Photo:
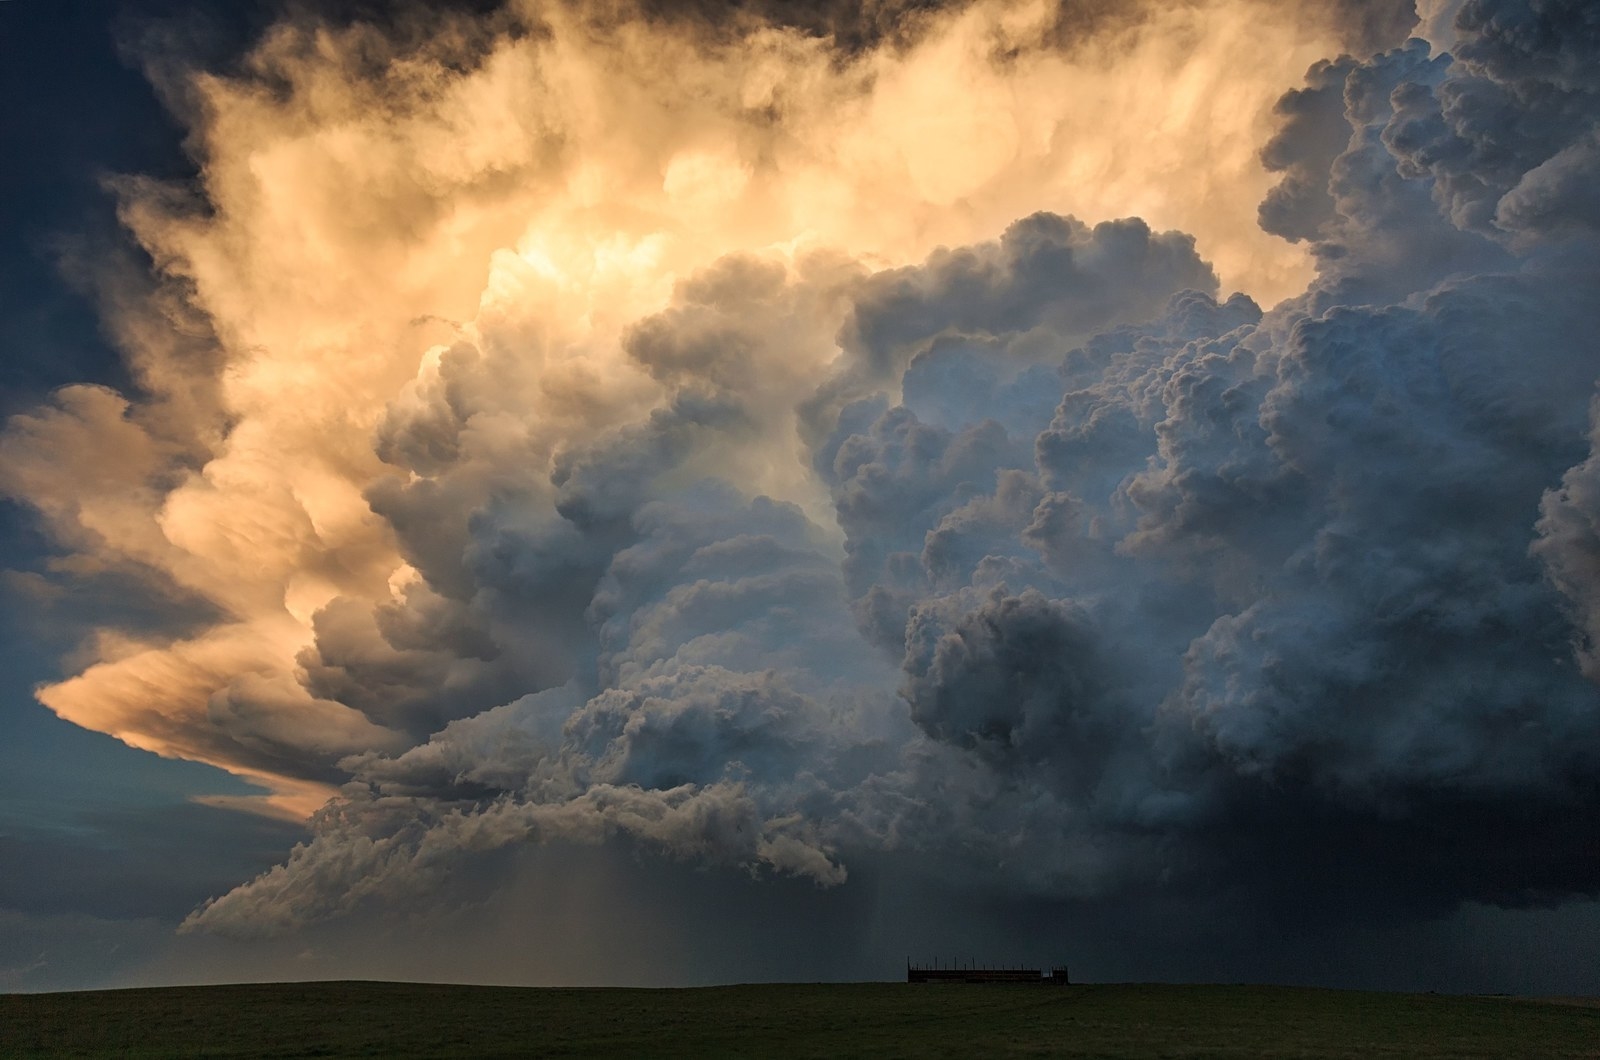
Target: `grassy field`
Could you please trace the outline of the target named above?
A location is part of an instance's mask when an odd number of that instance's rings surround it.
[[[0,1057],[301,1057],[844,1057],[1363,1058],[1600,1057],[1600,1007],[1493,998],[1384,994],[1250,986],[1095,985],[1068,987],[871,984],[841,985],[764,985],[672,990],[528,989],[370,983],[301,984],[149,989],[40,995],[0,995]]]

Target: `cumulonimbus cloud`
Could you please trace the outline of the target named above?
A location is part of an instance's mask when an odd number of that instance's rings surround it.
[[[593,9],[514,7],[486,21],[447,17],[402,48],[373,28],[280,25],[237,77],[189,77],[203,177],[196,194],[124,181],[123,218],[157,264],[157,282],[108,304],[143,392],[72,387],[8,427],[5,487],[36,508],[65,551],[58,577],[133,577],[193,606],[183,630],[99,630],[83,670],[40,694],[62,716],[152,750],[218,764],[269,787],[268,808],[314,816],[314,837],[278,868],[197,910],[189,925],[246,935],[292,927],[372,899],[421,893],[475,853],[529,840],[634,841],[681,858],[840,882],[855,850],[937,852],[958,878],[1016,895],[1094,895],[1159,879],[1188,889],[1352,886],[1424,909],[1594,892],[1600,867],[1572,824],[1600,807],[1600,699],[1594,687],[1596,489],[1590,406],[1594,378],[1596,21],[1581,3],[1469,0],[1454,19],[1451,55],[1419,40],[1338,56],[1388,26],[1325,3],[1287,10],[1223,0],[1090,20],[1072,37],[1051,4],[978,3],[924,11],[913,34],[831,39],[819,27],[762,21],[711,34],[694,11],[596,19]]]

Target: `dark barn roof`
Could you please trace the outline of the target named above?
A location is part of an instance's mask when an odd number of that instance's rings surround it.
[[[907,983],[1025,983],[1063,985],[1069,984],[1068,970],[1064,965],[1047,971],[1039,968],[1005,967],[997,968],[974,965],[942,967],[935,963],[932,967],[907,963]]]

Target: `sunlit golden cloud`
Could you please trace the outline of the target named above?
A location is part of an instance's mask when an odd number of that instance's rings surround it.
[[[440,61],[445,45],[396,52],[376,30],[281,25],[267,35],[238,76],[192,73],[172,87],[191,101],[202,179],[194,195],[132,179],[119,184],[124,222],[157,265],[161,297],[116,297],[107,310],[148,393],[137,400],[82,386],[13,421],[5,437],[5,488],[35,506],[77,565],[132,570],[205,604],[216,617],[174,637],[98,636],[80,672],[39,692],[60,716],[154,752],[212,763],[269,788],[265,812],[307,814],[333,792],[341,756],[404,747],[405,739],[346,706],[308,693],[299,677],[314,615],[336,597],[383,604],[416,578],[366,494],[388,474],[374,443],[383,421],[449,384],[440,369],[453,344],[497,361],[500,404],[521,414],[473,421],[471,445],[544,464],[651,409],[662,385],[623,351],[629,327],[667,306],[676,287],[727,254],[751,254],[807,281],[808,296],[772,307],[770,364],[761,377],[773,416],[760,447],[719,457],[754,491],[810,504],[790,414],[832,360],[844,306],[826,292],[850,275],[920,261],[937,247],[991,239],[1017,217],[1045,209],[1096,222],[1130,215],[1191,234],[1223,285],[1269,303],[1299,291],[1311,273],[1305,252],[1259,230],[1256,206],[1274,181],[1257,157],[1275,127],[1274,101],[1338,43],[1325,19],[1292,6],[1221,0],[1159,6],[1064,48],[1049,42],[1050,4],[993,0],[950,10],[912,44],[839,55],[826,39],[765,27],[723,41],[641,20],[596,27],[567,9],[524,4],[504,18],[533,32],[503,33],[466,72]]]

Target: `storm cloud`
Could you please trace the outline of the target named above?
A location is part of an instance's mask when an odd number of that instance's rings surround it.
[[[268,787],[271,812],[311,815],[312,839],[190,914],[185,929],[251,938],[433,900],[527,844],[621,846],[786,887],[937,863],[944,884],[996,904],[1161,901],[1293,926],[1443,916],[1465,907],[1549,905],[1600,893],[1600,467],[1593,397],[1600,366],[1600,14],[1580,0],[1466,0],[1444,34],[1440,12],[1403,10],[1311,4],[1274,22],[1243,1],[1162,14],[1129,5],[831,5],[790,21],[757,6],[713,32],[718,4],[649,6],[598,31],[564,7],[449,18],[484,33],[466,70],[418,44],[375,46],[371,27],[274,30],[238,78],[199,77],[207,211],[175,206],[154,184],[124,184],[123,218],[156,261],[161,297],[109,309],[129,332],[141,394],[74,386],[8,425],[2,483],[34,508],[70,560],[55,577],[131,579],[192,603],[184,629],[99,630],[79,672],[40,694],[61,715],[162,753],[214,763]],[[1214,109],[1142,147],[1089,117],[1041,119],[1116,54],[1136,79],[1170,55],[1187,31],[1194,82],[1103,88],[1128,116]],[[1296,41],[1293,77],[1225,92],[1203,59]],[[953,68],[972,104],[943,114],[915,87]],[[188,323],[183,344],[137,337],[156,320]],[[1226,117],[1242,132],[1204,158]],[[1242,150],[1255,182],[1230,188]],[[656,101],[669,71],[690,87]]]

